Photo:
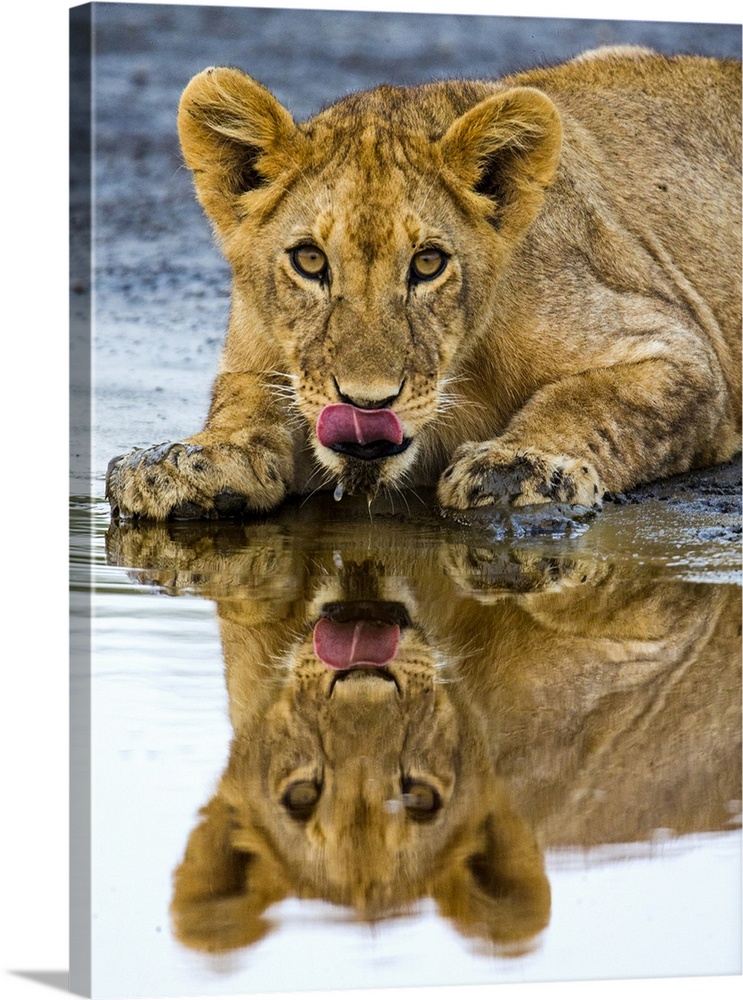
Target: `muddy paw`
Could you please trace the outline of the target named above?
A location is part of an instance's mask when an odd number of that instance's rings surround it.
[[[545,454],[529,448],[517,449],[504,446],[497,442],[475,443],[469,442],[459,447],[454,454],[450,465],[441,476],[438,486],[438,498],[443,507],[464,510],[500,502],[518,506],[551,502],[582,505],[590,508],[601,504],[603,490],[597,473],[590,463],[565,456]]]
[[[113,459],[109,464],[106,479],[106,496],[110,503],[113,516],[146,518],[155,520],[233,517],[247,512],[268,510],[278,505],[285,496],[286,488],[279,457],[259,448],[253,453],[229,444],[206,446],[185,442],[168,442],[145,449],[137,448]]]

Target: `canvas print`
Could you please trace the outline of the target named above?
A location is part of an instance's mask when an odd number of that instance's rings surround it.
[[[733,975],[741,972],[740,25],[96,2],[71,10],[71,407],[72,749],[71,989],[86,996],[127,997]]]

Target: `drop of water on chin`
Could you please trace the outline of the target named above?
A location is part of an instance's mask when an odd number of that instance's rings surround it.
[[[342,497],[344,492],[344,488],[343,484],[340,480],[336,487],[333,495],[335,501],[340,501]]]

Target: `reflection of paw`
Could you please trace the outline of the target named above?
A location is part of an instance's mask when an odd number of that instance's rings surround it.
[[[260,611],[262,619],[287,617],[289,603],[294,600],[301,575],[297,554],[281,526],[265,521],[214,520],[204,525],[179,521],[157,522],[128,519],[110,522],[105,537],[107,564],[127,569],[129,578],[139,584],[156,588],[172,595],[190,593],[213,599],[228,598],[237,604],[243,602],[240,614],[246,617],[245,600]]]
[[[601,562],[564,555],[547,555],[543,553],[489,546],[481,548],[469,545],[449,544],[442,553],[442,563],[448,576],[453,579],[462,591],[482,603],[490,603],[511,595],[558,592],[569,588],[599,585],[607,571]]]
[[[144,449],[137,448],[109,462],[106,481],[106,495],[111,504],[112,514],[158,520],[237,516],[245,512],[269,510],[281,502],[286,493],[281,458],[263,446],[251,451],[230,444],[200,445],[174,441]]]
[[[502,502],[517,506],[550,502],[581,505],[589,508],[601,503],[603,490],[596,472],[590,463],[572,458],[541,453],[531,448],[517,449],[501,445],[497,442],[469,443],[462,444],[455,452],[450,465],[439,480],[438,497],[442,506],[462,510]]]

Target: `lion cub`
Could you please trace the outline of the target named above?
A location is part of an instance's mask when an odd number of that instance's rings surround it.
[[[190,438],[121,455],[109,465],[106,490],[114,514],[156,519],[232,515],[275,508],[289,495],[318,487],[374,495],[379,489],[437,484],[439,502],[447,507],[558,502],[595,506],[605,492],[730,458],[740,449],[741,229],[741,64],[698,57],[672,57],[624,47],[591,52],[563,65],[493,81],[449,81],[408,88],[386,86],[351,95],[299,125],[263,86],[236,69],[210,68],[193,78],[182,96],[178,119],[183,154],[234,275],[231,317],[205,429]]]

